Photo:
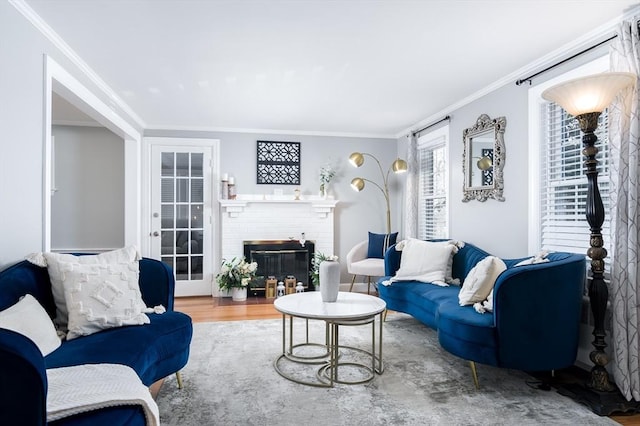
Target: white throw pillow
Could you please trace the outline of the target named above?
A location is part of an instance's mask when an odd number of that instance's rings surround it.
[[[57,334],[55,327],[51,319],[45,310],[35,298],[31,294],[26,294],[15,304],[5,310],[0,312],[0,328],[8,329],[24,335],[34,342],[41,352],[44,357],[55,350],[61,345],[61,341]]]
[[[410,238],[403,242],[400,267],[397,271],[395,276],[390,279],[391,282],[404,281],[416,281],[446,286],[447,274],[451,275],[450,268],[452,264],[453,255],[458,252],[458,248],[455,244],[448,242],[431,242]]]
[[[66,304],[68,311],[68,329],[67,340],[82,336],[89,335],[105,329],[127,325],[136,325],[147,324],[151,321],[144,312],[146,308],[141,296],[138,282],[139,268],[138,261],[127,263],[99,264],[86,264],[59,262],[59,268],[65,275],[64,289]]]
[[[465,279],[459,294],[459,304],[462,306],[469,305],[486,300],[493,287],[498,276],[506,269],[506,265],[500,258],[493,256],[487,256],[473,267]]]
[[[140,258],[139,254],[134,246],[127,247],[95,255],[75,256],[76,255],[57,253],[41,253],[44,258],[45,264],[40,266],[46,266],[49,274],[52,286],[52,291],[56,308],[56,315],[55,322],[60,330],[67,331],[68,313],[65,298],[64,285],[65,275],[60,269],[60,262],[83,264],[116,264],[123,263],[127,264]]]

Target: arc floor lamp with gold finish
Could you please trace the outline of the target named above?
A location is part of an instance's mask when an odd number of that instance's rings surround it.
[[[391,234],[390,195],[388,181],[390,172],[392,171],[397,174],[406,172],[408,168],[406,161],[398,158],[394,161],[385,174],[384,170],[379,160],[371,154],[367,153],[354,152],[349,157],[349,162],[355,167],[359,167],[363,165],[365,160],[365,156],[371,157],[377,164],[381,174],[382,180],[382,185],[368,179],[359,177],[352,179],[351,186],[355,191],[360,192],[365,188],[365,182],[369,182],[382,191],[386,204],[386,230],[387,234]]]
[[[591,260],[592,279],[588,291],[591,308],[594,319],[593,342],[594,349],[590,354],[590,358],[594,365],[591,370],[587,387],[600,392],[610,392],[616,389],[610,381],[605,367],[609,360],[605,350],[607,346],[605,339],[606,334],[604,324],[608,298],[608,290],[604,278],[604,260],[608,254],[603,245],[602,226],[605,217],[605,213],[597,181],[598,175],[596,155],[599,149],[594,145],[598,138],[594,133],[597,128],[597,120],[602,112],[622,90],[634,84],[637,77],[633,73],[609,72],[571,80],[549,88],[541,94],[544,99],[557,103],[577,119],[583,135],[582,139],[587,179],[586,219],[590,227],[590,247],[587,253]]]

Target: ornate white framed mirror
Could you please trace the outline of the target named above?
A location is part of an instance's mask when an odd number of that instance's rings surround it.
[[[506,117],[499,117],[493,120],[487,114],[481,114],[473,126],[464,130],[463,135],[464,148],[463,153],[463,172],[464,176],[463,191],[463,203],[474,199],[483,202],[490,198],[500,201],[504,201],[503,192],[504,185],[503,172],[505,157],[505,149],[504,136],[506,125]]]

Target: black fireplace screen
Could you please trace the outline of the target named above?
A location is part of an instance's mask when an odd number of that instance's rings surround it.
[[[257,277],[252,286],[252,290],[265,291],[265,280],[271,277],[275,277],[277,281],[284,281],[286,277],[291,276],[295,277],[296,282],[301,282],[305,289],[314,288],[311,281],[312,261],[315,250],[315,245],[313,241],[305,241],[304,246],[297,240],[271,240],[267,241],[244,241],[244,255],[247,260],[258,263],[257,273]]]

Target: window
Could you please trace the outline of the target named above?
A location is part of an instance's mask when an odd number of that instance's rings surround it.
[[[587,192],[587,180],[582,151],[582,134],[575,119],[557,104],[548,103],[543,105],[542,122],[544,136],[541,145],[541,172],[540,213],[541,247],[548,250],[586,253],[589,247],[589,238],[590,232],[585,215]],[[608,147],[608,113],[606,109],[599,117],[596,133],[598,140],[596,144],[599,151],[597,156],[599,173],[598,184],[606,213],[609,204]],[[609,218],[607,214],[602,230],[606,249],[608,244]]]
[[[448,238],[448,188],[447,155],[448,126],[418,138],[417,158],[419,167],[418,204],[418,238],[422,239],[443,238]]]
[[[575,119],[558,105],[544,101],[540,96],[543,90],[562,81],[608,70],[608,58],[605,56],[531,89],[529,93],[530,137],[529,157],[530,161],[530,219],[529,249],[532,254],[541,249],[553,251],[564,251],[585,254],[590,246],[589,242],[590,230],[585,215],[587,191],[587,180],[582,151],[582,134]],[[605,208],[605,220],[602,227],[604,246],[609,253],[609,186],[608,112],[604,111],[600,116],[596,133],[598,140],[596,144],[599,150],[597,157],[598,163],[598,186]]]

